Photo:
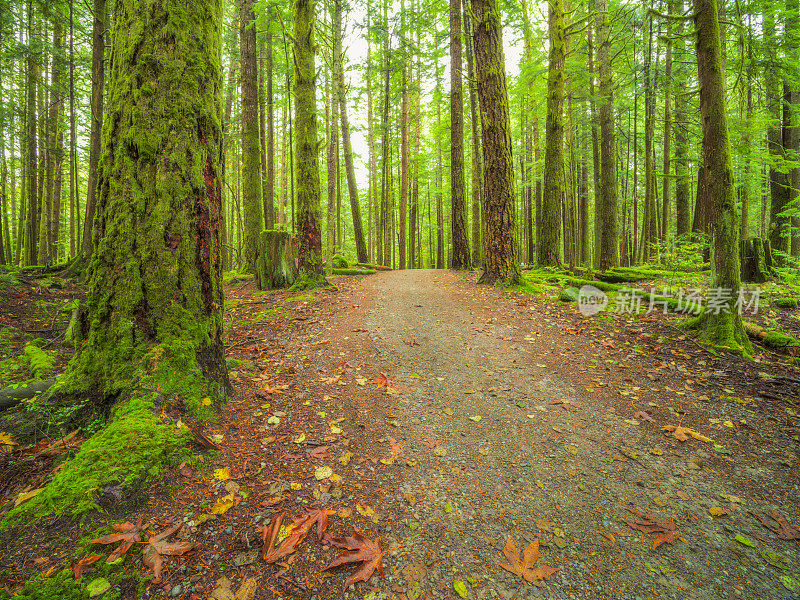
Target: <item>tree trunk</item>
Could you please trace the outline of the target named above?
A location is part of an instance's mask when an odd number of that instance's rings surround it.
[[[231,128],[231,119],[233,102],[238,76],[238,65],[239,61],[235,59],[239,26],[235,23],[227,32],[225,43],[227,52],[231,57],[224,99],[224,109],[222,125],[223,139],[222,159],[220,171],[224,199],[226,189],[228,201],[223,203],[223,207],[227,205],[231,207],[229,211],[232,218],[234,202],[228,166],[228,154],[235,142],[235,138]],[[233,245],[235,226],[234,219],[228,218],[223,210],[220,215],[220,231],[222,251],[222,269],[227,270],[232,267],[233,257]]]
[[[408,47],[405,38],[401,38],[401,66],[402,70],[401,81],[401,143],[399,215],[398,250],[398,269],[406,269],[407,216],[409,187],[410,153],[409,124],[408,69]],[[404,3],[401,3],[401,19],[405,18]],[[406,29],[401,25],[401,30]]]
[[[218,176],[221,150],[220,43],[221,2],[214,0],[172,6],[153,0],[117,0],[110,69],[108,119],[103,138],[103,157],[98,178],[94,238],[97,244],[95,258],[89,263],[87,305],[76,332],[76,355],[56,386],[57,392],[80,399],[88,397],[110,398],[138,392],[149,407],[158,394],[171,398],[177,395],[190,410],[199,415],[204,414],[203,398],[212,397],[218,404],[230,390],[221,337],[223,301],[218,226],[221,209],[221,183]],[[192,35],[163,36],[163,31],[192,31]],[[146,20],[164,24],[164,28],[136,26]]]
[[[589,98],[591,125],[594,196],[594,248],[592,265],[596,268],[600,269],[600,254],[602,226],[602,215],[600,183],[601,170],[599,132],[599,119],[596,108],[595,89],[595,75],[593,55],[594,51],[592,40],[592,23],[587,24],[587,48],[588,58],[587,63],[589,79]]]
[[[37,159],[36,126],[36,99],[37,81],[39,76],[38,65],[31,47],[27,59],[27,74],[26,149],[27,203],[25,225],[24,263],[28,265],[36,264],[36,250],[38,215]],[[34,35],[33,2],[29,0],[28,5],[28,42],[30,47]]]
[[[107,10],[106,0],[93,0],[92,11],[93,16],[92,45],[91,121],[89,145],[90,149],[89,163],[87,175],[87,187],[85,211],[85,220],[83,225],[82,250],[84,263],[87,264],[93,252],[93,223],[96,204],[97,180],[97,172],[101,146],[101,134],[103,126],[104,106],[105,51],[105,37]]]
[[[253,12],[253,0],[240,0],[241,90],[241,135],[242,157],[242,193],[244,228],[244,267],[247,272],[255,274],[259,239],[263,226],[263,191],[261,173],[261,147],[259,121],[258,80],[255,16]]]
[[[466,49],[471,126],[472,186],[472,224],[471,228],[472,240],[472,261],[474,265],[480,265],[482,261],[483,248],[481,236],[481,212],[483,188],[483,165],[480,134],[480,115],[477,105],[476,75],[474,61],[474,54],[473,27],[467,4],[463,5],[463,15]],[[532,245],[532,235],[529,241]]]
[[[655,249],[656,239],[656,214],[654,156],[655,111],[655,71],[652,67],[653,29],[652,16],[648,16],[648,45],[645,51],[644,69],[645,79],[645,130],[644,134],[645,170],[645,186],[644,209],[641,242],[641,262],[648,263]]]
[[[437,169],[436,173],[437,189],[436,196],[437,218],[437,243],[436,260],[435,264],[437,269],[445,268],[444,257],[444,226],[443,203],[443,161],[441,139],[441,134],[436,135],[437,159]],[[442,98],[441,79],[438,60],[437,62],[436,69],[436,89],[434,95],[436,106],[436,112],[437,132],[441,132],[441,102]]]
[[[352,218],[353,222],[357,258],[358,262],[369,262],[367,247],[365,242],[359,201],[354,170],[353,157],[350,136],[350,128],[347,115],[346,98],[344,92],[343,79],[340,79],[340,103],[343,150]],[[343,74],[340,70],[340,78],[343,78]]]
[[[547,113],[541,220],[537,238],[538,242],[537,255],[539,266],[560,265],[559,253],[561,222],[561,206],[564,190],[563,165],[564,161],[563,150],[564,127],[563,122],[565,43],[563,0],[551,0],[548,5],[549,43],[550,41],[548,76],[547,105]]]
[[[474,45],[478,96],[482,116],[482,134],[484,167],[484,230],[485,270],[479,281],[485,283],[499,282],[519,283],[520,273],[514,236],[514,175],[508,93],[506,83],[502,41],[502,27],[498,0],[472,0],[472,10],[475,18],[473,39]]]
[[[597,10],[596,22],[597,32],[597,51],[599,75],[599,92],[601,105],[599,113],[601,148],[601,187],[602,225],[600,259],[599,268],[604,271],[619,266],[618,203],[614,122],[614,92],[611,65],[611,33],[606,6],[606,0],[596,0]]]
[[[325,284],[321,258],[321,234],[319,224],[321,214],[320,181],[318,154],[319,143],[317,131],[316,102],[316,79],[314,33],[314,0],[294,0],[294,91],[296,143],[295,153],[297,180],[297,216],[299,280],[306,286],[312,285],[316,286]]]
[[[684,20],[679,20],[676,25],[674,47],[674,63],[675,117],[673,121],[675,144],[675,200],[677,217],[676,224],[676,237],[684,241],[691,228],[691,198],[690,181],[688,165],[688,132],[689,128],[687,110],[687,82],[688,78],[684,40]],[[683,0],[678,0],[678,12],[683,13]]]
[[[265,167],[262,196],[264,207],[264,220],[266,229],[273,229],[275,224],[274,190],[275,186],[275,155],[273,74],[273,52],[272,13],[270,9],[265,35],[265,57],[266,67],[262,75],[262,79],[266,79],[266,128],[261,129],[266,138],[265,146]]]
[[[672,48],[672,20],[667,18],[666,23],[667,28],[665,42],[666,46],[664,78],[664,118],[663,141],[663,178],[662,187],[661,242],[665,245],[668,240],[670,208],[670,174],[672,119],[670,102],[673,94],[672,85],[672,69],[673,65]],[[676,0],[668,0],[667,4],[669,16],[673,14]]]
[[[741,292],[739,249],[739,232],[726,109],[724,73],[721,58],[719,26],[715,0],[694,0],[697,59],[700,88],[700,104],[703,127],[703,144],[704,195],[712,201],[711,236],[713,279],[713,288],[730,292],[734,300]],[[752,348],[743,327],[740,313],[729,300],[725,310],[714,311],[709,306],[702,316],[705,336],[711,343],[741,354],[751,355]]]
[[[450,131],[451,149],[451,161],[450,165],[451,183],[450,189],[451,195],[452,259],[452,268],[458,270],[471,268],[470,253],[466,230],[466,203],[464,186],[463,105],[462,74],[462,39],[461,0],[450,0],[450,70],[451,78],[450,105],[451,127]]]
[[[329,100],[325,103],[327,143],[326,172],[327,180],[325,270],[328,274],[332,273],[333,263],[333,257],[336,253],[337,242],[336,229],[336,205],[339,176],[339,123],[338,116],[339,110],[338,87],[339,82],[337,62],[340,53],[338,47],[339,42],[334,29],[331,58],[331,69],[326,69],[326,94]],[[334,7],[334,13],[338,7],[338,5]]]

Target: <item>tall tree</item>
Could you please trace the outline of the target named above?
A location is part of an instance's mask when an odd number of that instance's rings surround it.
[[[255,273],[259,236],[263,228],[263,191],[261,174],[261,148],[259,120],[258,84],[255,16],[253,12],[253,0],[240,0],[241,88],[242,199],[243,203],[244,235],[244,266],[248,273]]]
[[[88,398],[134,400],[127,410],[147,413],[156,389],[166,396],[178,395],[190,409],[201,411],[204,396],[219,401],[226,396],[229,385],[221,337],[223,302],[218,224],[222,208],[219,169],[221,142],[220,0],[200,0],[190,3],[164,3],[157,0],[117,0],[109,78],[109,101],[99,173],[94,237],[97,247],[89,266],[86,311],[77,330],[76,354],[56,390],[81,404]],[[141,27],[144,22],[160,23],[163,27]],[[130,434],[134,440],[140,434],[132,429]]]
[[[462,37],[461,0],[450,0],[450,69],[451,79],[450,104],[451,128],[450,132],[451,146],[451,162],[450,166],[451,182],[452,269],[467,269],[471,268],[470,252],[466,230],[466,204],[464,184],[463,101],[462,78]]]
[[[712,310],[709,306],[701,317],[705,337],[712,343],[738,353],[752,354],[752,347],[743,326],[741,314],[734,306],[734,300],[741,291],[739,248],[739,233],[732,162],[726,108],[724,72],[722,63],[718,14],[715,0],[693,0],[698,72],[700,87],[700,106],[703,126],[702,161],[704,193],[712,202],[710,225],[712,255],[713,289],[732,296],[723,310]]]
[[[597,36],[597,52],[599,79],[600,111],[599,109],[601,152],[601,188],[602,224],[600,258],[600,270],[619,267],[619,239],[617,177],[614,123],[614,94],[611,61],[611,31],[609,23],[606,0],[596,0],[597,12],[596,20]]]
[[[675,92],[674,101],[675,106],[673,123],[675,143],[674,161],[675,165],[675,201],[677,217],[676,222],[676,234],[678,238],[685,237],[691,229],[691,203],[690,181],[688,165],[688,150],[689,130],[687,104],[688,71],[685,64],[687,60],[684,41],[684,19],[678,19],[675,25],[675,38],[673,44],[674,62],[674,88]],[[678,12],[683,13],[684,0],[677,0]]]
[[[463,13],[470,108],[472,169],[471,174],[472,212],[471,235],[472,263],[478,265],[482,260],[481,219],[481,211],[483,188],[483,165],[480,135],[480,115],[478,109],[474,55],[473,27],[467,4],[464,4]],[[525,4],[523,1],[525,31],[529,33],[530,28],[528,23]],[[526,49],[529,43],[526,38]]]
[[[34,18],[33,1],[29,0],[28,5],[28,16],[27,81],[26,141],[27,151],[26,157],[27,197],[25,228],[24,263],[30,265],[35,264],[37,259],[38,223],[39,216],[38,205],[39,189],[37,167],[38,163],[37,150],[37,124],[36,93],[40,75],[38,60],[34,53]]]
[[[264,221],[266,229],[272,229],[275,224],[274,190],[275,186],[275,153],[273,73],[274,68],[273,53],[273,35],[272,31],[273,15],[273,7],[268,7],[264,46],[265,67],[262,74],[262,81],[266,80],[266,90],[263,102],[266,106],[265,124],[262,128],[262,139],[266,139],[263,150],[264,154],[262,161],[264,165],[263,186]]]
[[[537,238],[537,260],[540,265],[560,265],[559,253],[561,225],[561,206],[564,189],[563,165],[564,161],[563,147],[564,131],[563,114],[564,92],[565,34],[563,0],[548,0],[549,57],[547,95],[547,111],[543,187],[542,211]]]
[[[294,79],[293,95],[295,108],[295,152],[297,187],[297,220],[299,281],[308,286],[324,285],[325,281],[322,265],[322,254],[320,224],[321,213],[319,161],[318,154],[319,143],[317,129],[316,102],[316,79],[314,33],[314,0],[294,0],[293,9]]]
[[[60,14],[55,14],[53,21],[53,48],[54,54],[52,63],[51,94],[47,119],[47,156],[44,200],[41,213],[40,228],[40,239],[38,253],[38,264],[47,264],[57,259],[56,243],[59,231],[63,154],[63,129],[61,123],[63,107],[63,82],[65,34]]]
[[[502,27],[498,0],[472,0],[472,8],[475,18],[473,39],[474,43],[478,96],[482,115],[482,130],[484,169],[484,230],[485,270],[479,281],[486,283],[505,282],[518,283],[520,276],[516,243],[514,237],[514,188],[513,181],[514,169],[512,151],[509,101],[506,83],[502,39]]]
[[[89,260],[93,251],[93,241],[92,230],[96,204],[97,172],[101,146],[101,134],[103,126],[104,104],[105,54],[105,38],[107,10],[106,0],[93,0],[92,9],[93,20],[92,37],[92,75],[91,98],[90,156],[87,177],[87,189],[85,209],[85,221],[83,227],[82,246],[81,250],[85,261]]]

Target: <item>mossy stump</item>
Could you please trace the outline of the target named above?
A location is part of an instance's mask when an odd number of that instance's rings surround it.
[[[265,230],[260,233],[258,252],[258,258],[256,264],[256,280],[259,289],[276,289],[289,287],[297,280],[297,266],[292,250],[292,238],[289,232],[278,230]]]
[[[765,283],[773,273],[771,246],[769,240],[756,237],[752,237],[740,242],[740,253],[742,281],[754,283]]]

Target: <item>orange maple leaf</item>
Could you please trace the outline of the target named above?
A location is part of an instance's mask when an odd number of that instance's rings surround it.
[[[534,567],[541,556],[538,537],[523,550],[521,560],[517,549],[510,537],[508,537],[503,552],[510,564],[502,564],[499,566],[516,575],[522,577],[528,582],[540,587],[544,585],[544,581],[549,579],[552,574],[559,570],[559,568],[544,566]]]

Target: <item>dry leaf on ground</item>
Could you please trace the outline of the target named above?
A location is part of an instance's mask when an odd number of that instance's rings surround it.
[[[87,556],[81,559],[77,562],[72,565],[72,568],[75,580],[79,579],[82,577],[85,567],[95,562],[103,556],[98,554],[99,555],[93,555]]]
[[[186,540],[182,540],[174,542],[167,542],[163,540],[175,533],[183,526],[183,522],[178,522],[177,524],[169,528],[158,534],[151,535],[148,540],[148,544],[145,549],[142,556],[142,563],[153,570],[155,576],[154,583],[161,582],[161,572],[163,565],[163,555],[182,555],[192,550],[197,546],[194,542]]]
[[[681,426],[666,425],[661,429],[671,434],[680,441],[687,441],[690,436],[700,441],[709,442],[713,440],[689,428]]]
[[[329,564],[322,570],[327,570],[344,564],[361,563],[360,567],[347,579],[344,586],[345,591],[350,585],[360,581],[367,581],[376,569],[383,576],[382,560],[383,556],[380,547],[380,538],[370,540],[354,529],[351,536],[339,538],[328,538],[329,543],[344,550]]]
[[[677,526],[673,519],[666,521],[660,521],[652,515],[642,512],[638,510],[629,508],[628,510],[639,518],[633,523],[625,521],[628,526],[638,531],[648,534],[657,534],[653,544],[654,551],[660,545],[665,543],[672,544],[678,539],[682,539],[677,531]]]
[[[763,515],[759,515],[755,513],[750,512],[763,526],[773,532],[778,539],[789,540],[794,540],[800,544],[800,529],[790,524],[785,516],[777,510],[772,510],[769,516],[779,525],[776,527],[772,526],[767,517]]]
[[[105,562],[112,563],[125,554],[130,547],[136,542],[141,541],[141,520],[135,525],[127,521],[120,524],[112,524],[111,527],[119,533],[110,534],[90,540],[91,543],[105,544],[112,544],[118,542],[122,542],[109,556]]]
[[[544,566],[534,567],[541,556],[538,538],[525,547],[520,558],[518,551],[510,537],[508,537],[503,552],[510,564],[500,564],[501,567],[514,574],[522,577],[527,581],[537,586],[542,586],[544,581],[549,579],[552,574],[559,570],[559,568]]]

